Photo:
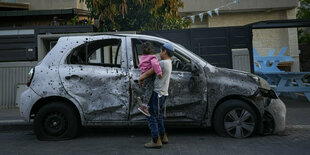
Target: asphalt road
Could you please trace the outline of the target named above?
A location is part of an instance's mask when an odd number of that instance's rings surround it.
[[[295,100],[286,99],[287,111],[287,128],[284,134],[280,135],[261,136],[257,135],[246,139],[235,139],[227,137],[219,137],[212,129],[192,128],[168,128],[169,144],[164,145],[162,149],[146,149],[142,146],[151,139],[148,137],[149,133],[147,128],[108,128],[83,128],[79,136],[73,140],[59,141],[38,141],[35,136],[31,128],[18,128],[3,130],[0,131],[0,154],[8,155],[13,154],[42,154],[46,155],[53,154],[126,154],[164,154],[171,155],[188,154],[192,155],[199,154],[252,154],[263,155],[261,154],[290,155],[295,154],[302,155],[306,155],[310,154],[310,103],[306,101],[297,104]]]
[[[255,136],[245,139],[235,139],[227,137],[220,137],[211,129],[179,129],[169,128],[169,144],[164,145],[162,149],[144,149],[142,145],[150,140],[147,136],[149,131],[145,128],[135,129],[89,128],[83,129],[79,137],[73,140],[61,141],[38,141],[31,130],[8,131],[0,133],[1,144],[0,145],[1,154],[75,154],[165,154],[169,155],[188,154],[192,155],[197,154],[259,154],[276,154],[289,155],[293,154],[304,155],[310,154],[310,128],[307,126],[293,126],[288,128],[285,136],[274,135],[270,136]]]

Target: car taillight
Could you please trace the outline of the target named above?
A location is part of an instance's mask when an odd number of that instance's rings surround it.
[[[35,71],[34,68],[31,68],[31,69],[28,74],[27,77],[27,86],[29,87],[33,78],[34,72]]]

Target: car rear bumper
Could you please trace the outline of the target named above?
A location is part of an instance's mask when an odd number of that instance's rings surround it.
[[[32,107],[35,102],[41,98],[41,97],[36,94],[31,88],[29,88],[23,92],[20,97],[20,103],[19,108],[21,117],[27,122],[30,122],[30,114]]]

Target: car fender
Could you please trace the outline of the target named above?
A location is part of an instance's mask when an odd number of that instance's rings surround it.
[[[76,108],[81,120],[81,124],[83,125],[86,124],[84,116],[84,113],[80,105],[75,99],[68,95],[61,96],[57,96],[51,95],[52,96],[47,96],[43,98],[40,98],[36,101],[34,103],[31,107],[31,110],[30,115],[36,111],[37,113],[37,107],[41,107],[40,108],[46,104],[47,104],[53,101],[63,101],[67,103]]]
[[[207,126],[211,126],[212,123],[211,120],[213,113],[218,104],[225,100],[232,99],[238,99],[245,100],[249,103],[252,103],[259,111],[261,114],[263,111],[263,102],[259,101],[253,102],[251,98],[257,93],[259,87],[255,81],[244,72],[240,71],[221,68],[215,67],[208,64],[204,69],[206,74],[207,80],[208,100],[207,113]]]

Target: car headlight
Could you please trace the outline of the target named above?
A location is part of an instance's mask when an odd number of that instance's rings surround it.
[[[259,86],[259,91],[262,96],[270,98],[274,98],[274,99],[278,98],[275,92],[273,92],[275,91],[271,89],[269,83],[264,79],[260,77],[253,74],[248,74],[248,76],[252,78],[252,79],[256,81]]]
[[[255,82],[256,80],[257,85],[258,83],[259,85],[260,79],[261,78],[253,74],[249,73],[247,75],[253,79]]]
[[[260,77],[259,76],[259,80],[260,88],[261,88],[269,90],[271,89],[269,83],[264,79]]]
[[[259,78],[259,82],[260,84],[259,89],[263,97],[264,96],[270,98],[276,99],[278,98],[277,95],[273,89],[271,89],[269,83],[264,79],[260,77]]]
[[[252,78],[252,79],[256,81],[260,88],[267,89],[265,90],[270,90],[270,86],[268,82],[264,79],[256,75],[249,73],[248,76]]]

